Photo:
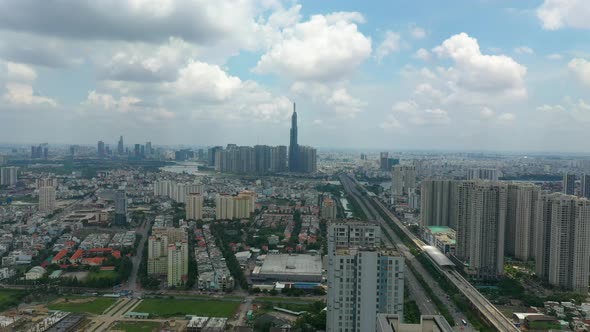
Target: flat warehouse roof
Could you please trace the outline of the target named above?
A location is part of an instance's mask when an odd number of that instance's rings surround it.
[[[278,255],[267,255],[267,256],[260,270],[260,274],[275,274],[296,275],[300,274],[307,275],[321,275],[322,271],[321,255],[308,255],[304,254],[298,255],[280,254]]]

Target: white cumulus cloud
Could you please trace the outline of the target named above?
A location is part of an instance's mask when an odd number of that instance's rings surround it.
[[[6,91],[3,97],[5,101],[13,105],[31,106],[40,105],[55,107],[57,106],[57,102],[53,99],[48,97],[36,95],[33,90],[33,88],[31,85],[22,83],[7,83],[5,87],[6,87]]]
[[[401,38],[400,34],[392,31],[387,31],[384,39],[377,48],[375,54],[377,61],[380,61],[387,56],[392,53],[400,51],[401,45]]]
[[[421,39],[425,38],[427,34],[426,30],[420,27],[413,27],[410,32],[411,36],[415,39]]]
[[[543,28],[547,30],[556,30],[567,27],[583,29],[590,29],[590,5],[587,0],[545,0],[542,5],[537,8],[536,12],[537,16],[541,21]]]
[[[284,29],[282,39],[274,44],[259,60],[254,70],[258,73],[271,73],[297,80],[336,80],[341,78],[352,71],[371,54],[371,39],[358,31],[356,23],[364,21],[359,13],[349,13],[343,12],[326,15],[313,15],[309,21],[297,23],[292,27]]]
[[[534,50],[531,48],[527,46],[519,46],[514,49],[514,52],[518,54],[527,54],[529,55],[534,54]]]
[[[431,57],[431,55],[429,51],[423,48],[420,48],[415,52],[414,57],[415,58],[425,61],[429,61]]]
[[[483,97],[492,95],[505,98],[522,98],[528,96],[525,84],[525,78],[527,71],[526,67],[520,64],[510,57],[503,55],[486,55],[481,52],[477,39],[471,37],[464,32],[451,37],[433,50],[440,58],[449,58],[454,61],[454,66],[449,68],[445,72],[449,82],[459,95],[474,94]]]
[[[10,62],[6,62],[6,75],[8,80],[15,81],[33,81],[37,79],[37,74],[35,70],[31,67],[27,65],[19,63]]]
[[[573,58],[568,64],[568,68],[580,82],[590,86],[590,61],[580,58]]]

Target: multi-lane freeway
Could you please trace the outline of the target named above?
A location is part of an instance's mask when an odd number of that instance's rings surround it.
[[[494,306],[474,287],[455,270],[447,268],[448,269],[440,269],[450,282],[454,284],[489,323],[492,326],[499,331],[519,331],[511,321],[507,318]],[[394,239],[398,248],[407,259],[413,259],[414,257],[401,242],[394,232],[391,230],[391,226],[383,220],[380,213],[376,211],[366,195],[361,194],[358,189],[366,191],[357,181],[346,175],[342,175],[340,179],[346,191],[350,193],[353,197],[360,205],[366,215],[375,218],[382,226]],[[403,231],[419,248],[424,243],[408,230],[395,215],[376,198],[372,198],[373,201],[397,227]],[[436,282],[429,283],[433,289],[440,288]],[[429,274],[418,270],[420,274],[428,280]],[[458,311],[454,305],[449,307],[452,313],[457,313]],[[412,265],[417,269],[422,267],[420,263]],[[364,209],[371,210],[369,214]],[[442,300],[446,299],[446,296],[440,299]],[[445,305],[450,302],[449,300]]]

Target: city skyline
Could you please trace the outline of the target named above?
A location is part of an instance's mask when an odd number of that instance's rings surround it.
[[[198,3],[179,1],[139,5],[121,3],[118,17],[114,17],[106,4],[40,4],[28,1],[2,4],[0,59],[0,142],[15,143],[51,142],[88,144],[123,134],[129,142],[157,141],[161,144],[220,144],[219,132],[229,141],[243,140],[245,144],[289,145],[284,135],[293,102],[299,103],[300,144],[321,147],[371,147],[420,149],[453,150],[504,150],[589,152],[583,143],[586,124],[590,121],[589,102],[585,97],[590,79],[589,49],[584,43],[590,14],[581,0],[517,2],[459,1],[452,9],[433,1],[421,4],[340,2],[336,4],[307,1],[247,1],[231,8],[232,27],[216,17],[227,12],[229,3],[222,1]],[[190,10],[196,5],[208,7],[213,17],[202,17],[202,11]],[[73,21],[68,13],[74,10],[87,19]]]

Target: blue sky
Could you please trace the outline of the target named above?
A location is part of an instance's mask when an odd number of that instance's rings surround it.
[[[292,101],[298,104],[301,143],[321,147],[411,149],[498,150],[588,152],[586,129],[590,121],[590,46],[587,42],[590,29],[590,8],[584,0],[460,1],[397,1],[153,0],[49,3],[27,0],[0,3],[0,142],[94,143],[100,139],[113,145],[120,134],[130,143],[150,141],[163,144],[287,144]]]

